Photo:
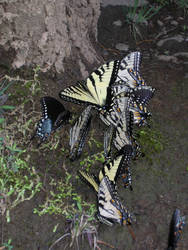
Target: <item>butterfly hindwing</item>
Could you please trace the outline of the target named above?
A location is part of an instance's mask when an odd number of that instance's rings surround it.
[[[131,94],[130,94],[131,96],[134,100],[136,102],[139,104],[143,105],[147,105],[150,100],[153,96],[155,91],[155,89],[150,86],[144,86],[140,87],[140,86],[132,90]]]
[[[80,177],[90,186],[98,193],[99,187],[99,182],[97,178],[93,175],[90,175],[84,171],[80,170],[78,172]]]
[[[52,131],[54,131],[62,126],[67,123],[70,117],[70,112],[64,108],[63,104],[54,98],[49,96],[44,96],[46,97],[42,97],[40,101],[41,105],[42,113],[42,117],[38,123],[37,127],[36,132],[32,138],[31,139],[31,140],[36,136],[40,137],[41,141],[41,142],[46,140],[49,135],[50,135]]]

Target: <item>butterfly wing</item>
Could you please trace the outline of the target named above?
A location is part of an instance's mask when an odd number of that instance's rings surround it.
[[[147,105],[150,100],[153,96],[155,91],[155,89],[150,86],[141,86],[137,87],[130,92],[131,96],[134,100],[136,102],[139,104],[143,105]]]
[[[83,180],[90,186],[98,193],[99,188],[99,184],[97,179],[94,175],[90,175],[87,173],[81,170],[78,171],[79,175],[82,179]]]
[[[109,226],[110,225],[112,225],[114,221],[115,222],[122,224],[127,224],[131,217],[127,210],[125,208],[121,203],[117,195],[115,186],[112,184],[107,176],[105,176],[100,183],[99,187],[98,196],[98,218],[103,222],[107,222]]]
[[[41,138],[41,142],[46,140],[47,138],[51,133],[53,131],[59,128],[63,125],[67,123],[70,117],[70,112],[64,108],[63,104],[54,98],[49,96],[44,96],[46,97],[42,97],[40,101],[41,105],[42,113],[42,117],[38,123],[36,132],[32,138],[30,139],[32,139],[36,136],[40,137]]]
[[[86,138],[90,128],[90,125],[92,117],[91,112],[92,107],[90,104],[82,113],[75,123],[73,127],[70,130],[70,139],[69,143],[70,147],[70,159],[73,160],[74,160],[80,156],[84,146]]]
[[[56,99],[52,97],[48,96],[44,96],[46,97],[42,97],[40,101],[41,105],[42,113],[43,118],[46,119],[48,118],[51,119],[53,125],[55,124],[58,118],[58,117],[61,113],[65,113],[66,110],[65,109],[62,103],[61,103]],[[62,120],[62,122],[66,122],[64,121]],[[66,116],[65,119],[66,121]]]
[[[124,156],[122,155],[119,156],[109,162],[105,162],[105,163],[102,170],[99,173],[99,181],[101,181],[102,180],[104,176],[108,176],[109,180],[113,182],[114,184],[116,181],[117,177],[118,177],[121,166],[122,160]]]
[[[185,216],[180,216],[180,210],[178,209],[176,209],[173,214],[171,222],[169,235],[168,244],[169,249],[173,248],[174,250],[177,246],[177,244],[179,240],[182,233],[183,228],[185,225]]]
[[[122,150],[125,145],[132,145],[132,141],[131,137],[132,133],[132,118],[131,113],[127,110],[124,114],[124,118],[123,116],[121,117],[118,125],[115,130],[113,139],[113,143],[116,149],[120,152],[121,152],[121,148]]]
[[[135,51],[137,52],[132,52],[130,53],[125,57],[121,60],[118,72],[117,79],[118,80],[120,79],[124,81],[126,80],[127,72],[128,69],[132,69],[136,71],[137,73],[139,70],[141,60],[141,56],[140,52]]]
[[[107,129],[104,134],[104,155],[106,160],[109,160],[107,159],[111,158],[111,153],[113,138],[114,128],[115,130],[114,126],[110,125]]]
[[[139,104],[136,102],[132,100],[131,99],[129,109],[133,114],[133,123],[139,126],[139,127],[147,124],[147,118],[151,116],[151,113],[147,111],[147,109],[145,105]]]
[[[87,78],[85,82],[78,82],[76,86],[72,86],[61,91],[60,93],[60,97],[65,100],[73,102],[80,104],[82,103],[95,105],[96,107],[100,108],[105,106],[108,105],[109,97],[110,94],[109,87],[115,81],[119,67],[120,62],[116,60],[117,61],[112,61],[103,65],[96,70]]]

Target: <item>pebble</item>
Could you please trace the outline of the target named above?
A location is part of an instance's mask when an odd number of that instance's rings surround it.
[[[118,21],[114,21],[112,24],[116,26],[121,27],[122,25],[122,21],[120,20],[116,20]]]
[[[168,62],[171,61],[174,63],[178,63],[178,61],[176,57],[174,56],[163,55],[159,55],[156,57],[160,60]]]
[[[172,23],[171,24],[175,26],[179,25],[178,24],[178,22],[174,20],[170,22]]]
[[[178,42],[183,42],[184,41],[184,37],[181,35],[177,35],[172,37],[166,38],[164,39],[159,41],[157,44],[157,46],[161,47],[161,45],[162,47],[164,43],[170,40],[174,40]]]
[[[116,44],[115,48],[121,51],[128,51],[129,47],[129,45],[121,43],[117,43],[119,44]]]

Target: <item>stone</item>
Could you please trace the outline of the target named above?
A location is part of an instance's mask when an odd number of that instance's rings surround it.
[[[121,43],[117,43],[119,44],[116,44],[115,48],[121,51],[128,51],[129,47],[129,45]]]
[[[122,21],[120,20],[116,20],[118,21],[115,21],[112,23],[113,25],[121,27],[122,25]]]

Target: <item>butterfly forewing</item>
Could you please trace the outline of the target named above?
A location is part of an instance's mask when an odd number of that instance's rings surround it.
[[[65,100],[74,102],[79,104],[83,103],[88,104],[92,104],[100,108],[104,106],[106,106],[109,101],[110,96],[109,86],[115,81],[119,67],[120,62],[116,60],[117,61],[112,61],[101,66],[88,77],[85,82],[80,82],[76,85],[65,89],[60,92],[60,97]]]
[[[91,112],[92,107],[90,104],[82,113],[75,123],[73,127],[70,130],[70,142],[69,140],[70,148],[70,156],[71,160],[75,160],[76,158],[80,156],[81,153],[84,146],[87,135],[89,131],[91,120],[92,117]]]
[[[133,52],[129,54],[121,60],[117,77],[117,80],[122,79],[120,80],[126,81],[128,76],[128,71],[126,70],[131,69],[132,69],[136,71],[137,73],[139,70],[139,68],[141,60],[141,56],[140,52]]]
[[[42,110],[43,118],[47,118],[51,119],[53,124],[55,123],[60,113],[64,112],[65,110],[65,109],[62,103],[61,103],[53,97],[46,96],[42,98],[41,99],[40,101]]]
[[[99,173],[99,178],[100,182],[102,180],[104,176],[108,176],[109,180],[113,182],[114,183],[115,183],[120,170],[122,158],[125,156],[121,155],[117,157],[109,162],[106,162],[103,167],[103,168]]]

